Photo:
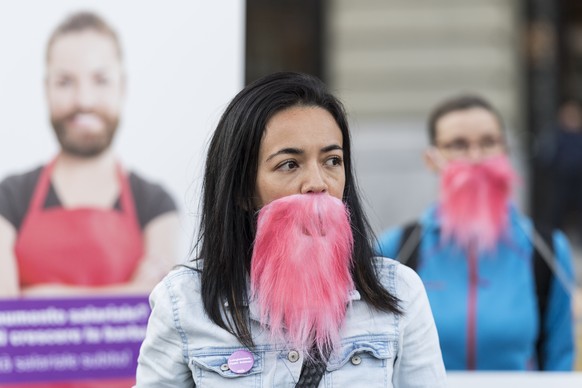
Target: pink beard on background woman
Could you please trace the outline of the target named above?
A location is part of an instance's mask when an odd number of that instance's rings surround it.
[[[269,328],[273,340],[287,342],[294,348],[307,352],[315,345],[320,352],[336,348],[340,340],[339,333],[345,314],[349,293],[354,288],[351,274],[353,239],[348,213],[342,201],[327,194],[299,194],[285,197],[272,202],[261,209],[257,223],[257,231],[251,264],[251,297],[258,302],[261,323]]]
[[[498,240],[504,232],[508,222],[508,204],[514,183],[517,179],[508,159],[504,154],[498,157],[489,158],[479,163],[464,161],[454,161],[449,163],[443,172],[441,180],[441,199],[440,208],[442,219],[442,235],[443,241],[451,239],[465,249],[472,245],[480,252],[493,250]]]

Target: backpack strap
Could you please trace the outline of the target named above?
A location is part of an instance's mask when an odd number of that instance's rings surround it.
[[[418,265],[418,261],[420,241],[422,234],[422,225],[417,221],[413,221],[403,226],[396,259],[401,263],[407,265],[415,271]]]
[[[534,245],[533,258],[533,268],[535,279],[536,293],[538,305],[539,327],[539,334],[536,343],[536,349],[538,365],[539,370],[544,370],[543,350],[545,346],[545,318],[547,310],[550,286],[553,275],[551,269],[539,250]],[[534,228],[552,253],[552,260],[556,260],[553,255],[554,251],[553,242],[553,231],[549,228],[535,224]]]

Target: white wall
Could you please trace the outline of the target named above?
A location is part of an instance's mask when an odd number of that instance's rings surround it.
[[[23,172],[50,159],[59,148],[50,125],[43,87],[45,46],[51,32],[68,14],[80,10],[90,10],[99,13],[116,29],[123,47],[128,78],[128,93],[122,120],[114,146],[124,165],[165,186],[174,197],[184,216],[184,240],[189,240],[195,224],[201,172],[207,140],[225,105],[244,84],[244,1],[160,0],[121,1],[116,0],[20,0],[0,2],[0,179],[11,173]]]

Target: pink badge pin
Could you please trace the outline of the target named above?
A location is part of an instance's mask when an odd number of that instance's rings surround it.
[[[254,364],[254,358],[251,352],[244,350],[238,350],[231,354],[228,359],[228,365],[230,369],[233,373],[240,374],[246,373],[251,369]]]

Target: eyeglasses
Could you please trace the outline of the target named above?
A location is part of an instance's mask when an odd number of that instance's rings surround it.
[[[500,151],[504,148],[505,144],[504,140],[497,137],[484,137],[476,142],[471,142],[466,139],[458,138],[446,143],[436,144],[436,147],[445,151],[450,157],[464,157],[469,156],[471,149],[474,147],[478,148],[482,156],[490,156]]]

